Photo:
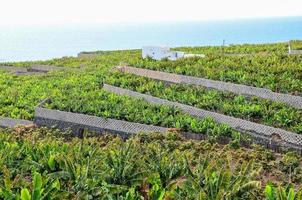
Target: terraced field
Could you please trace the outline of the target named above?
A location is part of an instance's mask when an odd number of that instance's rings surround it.
[[[245,130],[206,115],[202,117],[185,112],[181,107],[150,103],[146,100],[116,93],[103,89],[103,84],[109,84],[114,86],[187,106],[209,112],[266,126],[274,130],[284,130],[295,138],[300,138],[302,131],[302,110],[285,103],[253,96],[222,91],[197,85],[165,82],[116,70],[115,66],[128,65],[143,69],[148,69],[245,85],[268,89],[274,92],[298,97],[302,97],[302,55],[286,55],[286,43],[262,45],[238,45],[227,47],[183,47],[178,49],[193,53],[204,53],[207,57],[181,59],[177,61],[140,59],[140,50],[102,52],[93,56],[76,58],[70,57],[39,62],[5,63],[0,65],[29,68],[34,65],[47,65],[82,70],[57,70],[36,74],[16,74],[4,68],[0,69],[0,117],[29,120],[35,120],[35,107],[43,100],[47,98],[51,100],[43,106],[46,108],[156,126],[179,132],[207,136],[207,141],[191,141],[180,138],[179,133],[140,135],[125,141],[110,137],[85,137],[86,131],[83,139],[71,139],[70,135],[56,130],[43,128],[17,128],[13,130],[0,130],[0,198],[9,199],[24,198],[34,196],[56,199],[68,199],[72,198],[85,199],[102,198],[109,199],[273,199],[279,196],[294,196],[293,199],[301,199],[302,167],[300,152],[276,153],[258,146],[239,147],[241,143],[253,142]],[[271,144],[288,145],[281,134],[273,132],[264,134]],[[224,137],[231,138],[230,144],[216,144]],[[291,139],[292,143],[300,144],[298,139]],[[299,48],[302,43],[296,42],[295,47]],[[257,131],[248,130],[257,135]]]

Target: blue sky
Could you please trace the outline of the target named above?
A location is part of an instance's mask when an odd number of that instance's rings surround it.
[[[253,18],[279,16],[297,16],[302,15],[302,0],[209,0],[119,0],[28,0],[24,1],[20,0],[3,0],[1,4],[0,21],[0,25],[32,25],[41,24],[45,25],[56,24],[99,23],[144,22],[178,21],[195,20],[237,19],[238,18]]]

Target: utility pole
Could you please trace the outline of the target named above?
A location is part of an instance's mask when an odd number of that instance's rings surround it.
[[[225,43],[225,39],[223,39],[222,50],[222,55],[224,55],[224,49]]]

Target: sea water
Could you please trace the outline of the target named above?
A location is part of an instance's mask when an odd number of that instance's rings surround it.
[[[241,20],[180,22],[121,24],[106,24],[74,25],[42,26],[0,27],[0,62],[15,61],[38,60],[43,60],[57,57],[70,56],[75,56],[82,51],[108,50],[127,49],[135,49],[140,48],[145,45],[157,45],[174,47],[183,46],[222,45],[223,39],[228,44],[259,43],[283,42],[294,39],[302,39],[302,17],[285,17],[283,18],[249,19]]]

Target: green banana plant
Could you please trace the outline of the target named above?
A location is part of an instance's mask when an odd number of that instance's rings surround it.
[[[302,190],[295,192],[293,188],[289,185],[285,188],[281,186],[278,186],[277,188],[269,184],[267,185],[266,185],[264,193],[265,193],[266,200],[302,200]]]
[[[247,163],[243,163],[239,173],[234,173],[231,169],[229,164],[224,165],[217,167],[218,162],[211,161],[207,158],[204,158],[198,165],[195,171],[192,171],[189,167],[187,170],[188,175],[186,180],[183,185],[179,185],[180,189],[175,190],[175,197],[182,198],[186,195],[185,199],[212,200],[230,200],[244,198],[248,198],[255,193],[260,187],[260,182],[254,180],[255,176],[260,172],[254,168],[253,161]]]
[[[166,192],[166,188],[163,186],[162,181],[159,174],[157,173],[155,173],[148,178],[148,182],[151,186],[147,194],[149,200],[163,200],[165,196]]]
[[[43,184],[43,182],[41,174],[36,172],[34,175],[32,185],[32,192],[30,193],[29,189],[25,188],[22,188],[21,190],[20,199],[23,200],[40,200],[49,199],[49,197],[54,198],[55,198],[56,194],[56,192],[60,190],[60,184],[59,180],[56,180],[52,182],[47,183],[47,185]]]
[[[108,172],[105,179],[107,183],[126,186],[134,185],[132,186],[136,185],[141,181],[142,181],[144,176],[146,172],[141,165],[142,164],[136,161],[141,157],[138,147],[131,141],[129,141],[119,147],[114,148],[108,151],[104,159]]]

